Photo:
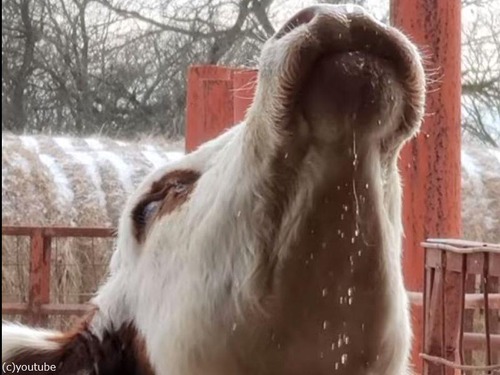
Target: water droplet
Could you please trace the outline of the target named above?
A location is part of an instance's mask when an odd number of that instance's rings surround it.
[[[327,288],[323,288],[322,291],[322,296],[325,297],[328,293],[328,292]]]
[[[347,292],[348,296],[352,296],[354,291],[354,288],[353,287],[349,287]]]
[[[426,133],[425,136],[426,138],[430,138],[430,134],[428,133]]]
[[[381,125],[382,123],[383,122],[379,119],[377,122],[378,125]]]
[[[340,190],[341,189],[340,185],[337,185],[337,190]]]
[[[366,182],[365,188],[368,189],[369,188],[369,184],[367,183]]]
[[[313,260],[314,258],[314,254],[312,253],[310,253],[310,259]]]
[[[285,153],[284,158],[285,159],[289,158],[288,157],[288,153]]]
[[[321,246],[324,250],[326,247],[326,242],[322,242]]]
[[[347,355],[345,352],[341,357],[341,363],[344,364],[347,362]]]
[[[332,342],[331,347],[331,351],[334,351],[335,349],[335,344],[336,343]]]
[[[322,352],[320,352],[320,358],[323,359],[324,357],[324,353]]]
[[[348,301],[348,305],[352,305],[353,301],[353,297],[349,297]]]
[[[237,213],[237,217],[240,217],[241,215],[241,211],[240,209]]]
[[[335,370],[338,370],[339,369],[339,365],[337,361],[335,364]]]
[[[329,322],[325,320],[323,323],[323,330],[329,329],[328,328],[330,324]]]
[[[360,257],[362,253],[362,251],[360,250],[358,250],[357,255]]]
[[[341,305],[342,303],[343,305],[343,299],[342,295],[339,299]]]
[[[354,234],[357,238],[359,235],[359,230],[357,227],[354,232]]]
[[[355,243],[355,239],[353,236],[351,239],[351,243],[354,244]]]
[[[237,323],[233,323],[232,328],[233,333],[235,331],[237,327]]]

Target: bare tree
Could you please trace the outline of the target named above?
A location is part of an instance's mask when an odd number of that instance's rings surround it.
[[[28,88],[30,78],[34,69],[34,51],[38,36],[37,28],[30,0],[10,0],[2,2],[2,102],[4,110],[2,112],[2,128],[10,130],[24,130],[27,122],[26,103],[26,92]]]
[[[498,146],[500,141],[500,39],[498,35],[500,31],[500,5],[491,4],[487,7],[482,6],[483,2],[479,0],[468,2],[464,8],[471,21],[464,25],[463,31],[462,76],[463,108],[463,131],[477,139],[489,145]]]
[[[3,0],[2,102],[5,109],[2,113],[2,129],[16,131],[45,131],[81,134],[98,133],[127,136],[139,133],[159,133],[169,136],[183,134],[186,90],[186,71],[190,64],[254,65],[264,41],[275,32],[275,21],[288,11],[290,0],[198,0],[194,2],[175,0],[158,0],[154,2],[126,0]],[[500,66],[499,55],[500,7],[487,0],[463,0],[464,13],[474,11],[472,16],[464,17],[463,44],[463,130],[486,144],[498,145],[500,136]],[[326,3],[339,4],[347,2],[370,6],[368,0],[317,0]]]

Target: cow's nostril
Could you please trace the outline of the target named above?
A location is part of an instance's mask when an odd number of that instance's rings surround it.
[[[279,39],[297,27],[301,25],[309,23],[316,15],[317,11],[314,6],[303,10],[299,12],[294,16],[287,22],[285,24],[276,34],[275,39]]]

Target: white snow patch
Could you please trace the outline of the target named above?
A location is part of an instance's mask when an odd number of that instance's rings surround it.
[[[112,152],[108,151],[101,151],[97,152],[98,158],[102,160],[106,160],[113,166],[117,173],[122,186],[126,192],[131,192],[134,187],[132,182],[132,178],[129,166],[121,157]]]
[[[93,138],[86,138],[85,140],[88,146],[93,150],[99,151],[104,149],[104,144],[103,146],[102,142],[97,139]]]
[[[492,155],[496,158],[499,163],[500,163],[500,149],[491,149],[489,150]],[[500,174],[500,168],[499,170],[497,170],[499,176]]]
[[[68,154],[73,157],[76,162],[84,166],[95,188],[95,193],[100,207],[106,207],[106,196],[103,190],[102,185],[102,180],[97,167],[94,159],[88,154],[84,152],[72,152]]]
[[[116,144],[122,147],[127,147],[129,144],[125,142],[121,141],[115,141]]]
[[[158,153],[153,151],[142,151],[142,154],[154,168],[158,168],[163,165],[165,165],[167,161]]]
[[[168,161],[176,161],[180,159],[184,156],[184,153],[182,152],[176,152],[172,151],[170,152],[165,152],[166,158],[167,156]]]
[[[24,147],[36,153],[39,153],[39,144],[36,138],[32,136],[21,136],[19,137]]]
[[[67,152],[69,151],[73,151],[74,149],[74,147],[70,138],[62,137],[53,137],[54,141],[62,150]]]
[[[53,177],[53,181],[54,181],[60,194],[57,194],[58,198],[62,196],[64,200],[63,204],[70,203],[74,200],[74,193],[71,187],[70,183],[63,170],[52,156],[45,154],[40,154],[39,157],[40,161],[47,167]]]
[[[465,149],[461,149],[461,157],[462,169],[470,176],[480,177],[481,173],[481,169],[478,165],[475,159],[470,155],[469,155]]]

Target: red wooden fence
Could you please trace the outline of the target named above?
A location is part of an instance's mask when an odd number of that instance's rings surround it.
[[[30,263],[28,299],[26,303],[17,302],[13,303],[2,303],[2,314],[18,314],[26,316],[30,324],[44,326],[47,322],[47,316],[52,314],[57,315],[79,315],[87,310],[88,306],[84,304],[50,304],[51,264],[51,246],[54,238],[61,237],[73,237],[106,238],[113,237],[115,230],[110,228],[95,228],[51,227],[33,227],[11,226],[2,226],[2,236],[22,236],[30,238]]]
[[[424,375],[447,375],[462,374],[466,371],[482,371],[487,374],[500,373],[499,352],[500,354],[500,339],[499,324],[500,294],[498,288],[498,280],[500,276],[500,244],[492,244],[455,240],[439,240],[433,239],[422,244],[425,250],[424,330],[423,334],[424,352]],[[466,312],[471,309],[483,309],[484,330],[480,333],[478,327],[469,331],[465,328]],[[479,365],[466,362],[466,351],[479,350],[485,353],[485,363]],[[471,276],[480,282],[482,294],[467,294],[466,280]],[[468,356],[470,361],[473,356]]]

